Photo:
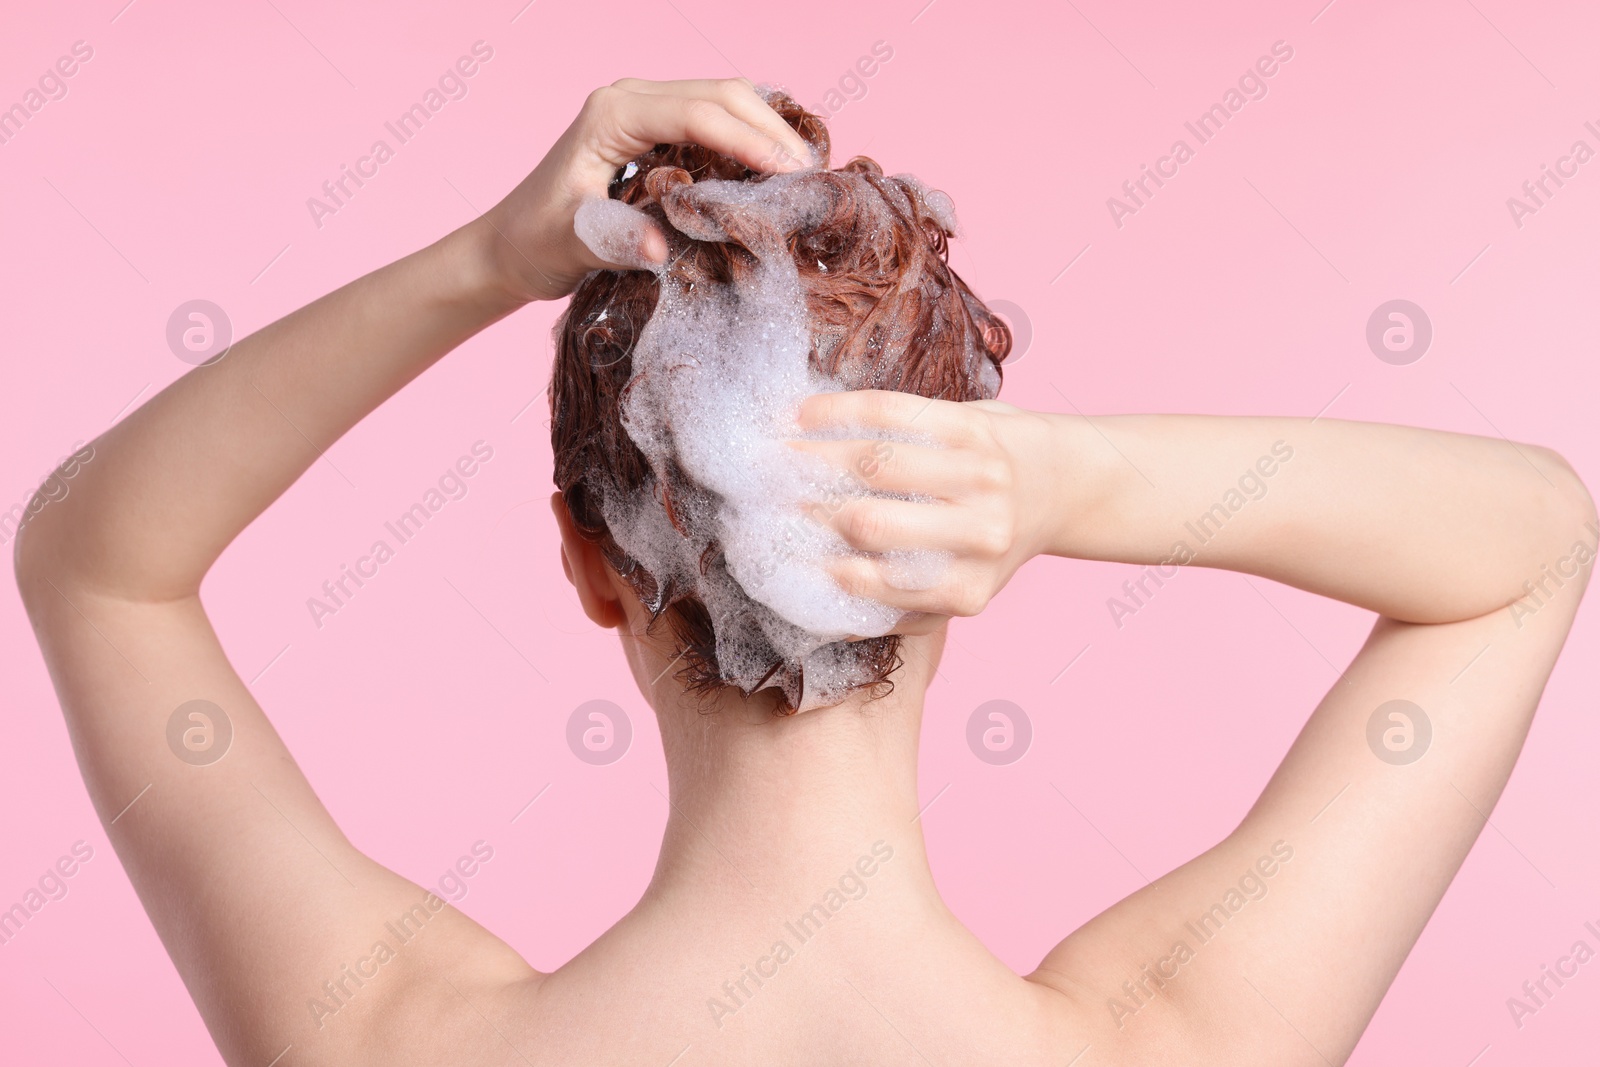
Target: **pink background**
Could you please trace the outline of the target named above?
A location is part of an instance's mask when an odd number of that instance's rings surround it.
[[[592,88],[620,77],[748,76],[785,85],[811,106],[880,40],[894,53],[831,120],[838,162],[860,151],[950,191],[968,233],[953,262],[982,296],[1020,306],[1034,333],[1002,396],[1048,410],[1256,413],[1394,421],[1549,444],[1599,480],[1594,319],[1600,161],[1592,161],[1519,229],[1505,202],[1600,120],[1599,18],[1588,5],[1469,0],[1389,4],[1350,0],[1141,8],[1095,0],[1068,5],[826,1],[795,8],[719,0],[463,2],[427,14],[379,4],[106,2],[15,7],[0,38],[0,107],[16,100],[80,38],[95,54],[0,153],[0,228],[5,241],[6,385],[0,399],[0,511],[22,501],[61,455],[187,369],[164,342],[168,314],[194,297],[218,302],[241,336],[348,280],[427,243],[491,204],[534,165]],[[611,637],[590,628],[557,567],[544,387],[555,306],[534,306],[481,334],[349,434],[225,554],[206,585],[207,602],[229,653],[351,839],[382,862],[428,884],[481,838],[496,850],[458,905],[546,969],[560,965],[629,907],[647,882],[666,811],[657,732]],[[1233,574],[1192,570],[1118,630],[1106,606],[1132,567],[1039,560],[981,618],[958,622],[926,718],[922,786],[933,866],[953,908],[1003,960],[1025,972],[1068,930],[1157,874],[1183,862],[1231,830],[1372,621],[1367,613]],[[1504,1002],[1600,919],[1595,611],[1581,615],[1508,791],[1351,1063],[1546,1064],[1592,1058],[1600,964],[1590,964],[1519,1031]],[[220,1062],[90,808],[25,617],[8,582],[0,606],[6,740],[0,750],[0,908],[11,905],[80,838],[94,857],[0,954],[0,1061],[91,1065]],[[481,438],[495,455],[437,518],[319,631],[305,602]],[[479,38],[495,50],[468,86],[320,229],[305,204]],[[1279,39],[1295,56],[1142,210],[1115,226],[1105,200],[1156,158]],[[590,699],[617,701],[633,719],[633,749],[609,767],[580,763],[563,740],[568,713]],[[990,699],[1016,701],[1034,723],[1032,751],[1012,766],[984,765],[965,746],[967,716]],[[1380,362],[1363,339],[1372,309],[1402,296],[1423,306],[1436,330],[1431,350],[1408,367]]]

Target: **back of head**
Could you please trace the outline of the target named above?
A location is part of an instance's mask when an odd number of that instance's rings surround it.
[[[948,266],[948,240],[957,233],[951,200],[908,175],[886,176],[873,160],[858,156],[837,171],[829,169],[829,137],[821,121],[781,92],[764,89],[768,102],[813,148],[819,168],[766,177],[732,159],[695,145],[659,145],[620,171],[610,195],[653,216],[668,239],[668,260],[661,272],[597,270],[580,284],[555,328],[556,351],[550,388],[555,480],[576,525],[635,591],[655,623],[666,622],[680,654],[678,676],[690,690],[707,692],[727,686],[769,695],[778,713],[835,701],[850,690],[886,691],[898,660],[899,636],[832,641],[774,611],[761,576],[784,567],[783,553],[767,550],[758,568],[728,512],[772,496],[753,451],[742,464],[738,441],[689,431],[685,424],[716,418],[706,407],[782,409],[805,391],[787,367],[744,354],[782,349],[787,314],[802,371],[828,388],[897,390],[954,402],[991,398],[999,391],[1001,363],[1010,351],[1010,332]],[[724,382],[713,405],[672,387],[680,372],[708,374]]]

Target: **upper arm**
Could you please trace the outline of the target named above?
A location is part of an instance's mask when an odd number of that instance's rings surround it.
[[[409,912],[421,932],[405,950],[414,977],[444,948],[482,951],[484,970],[510,981],[533,974],[515,953],[426,891],[361,854],[342,834],[225,655],[196,596],[152,604],[128,601],[73,585],[65,576],[28,567],[19,557],[18,580],[63,709],[84,779],[110,840],[214,1038],[230,1062],[267,1063],[293,1043],[306,1063],[316,1047],[328,1052],[357,1034],[357,1024],[399,991],[402,979],[373,963],[379,941],[396,953],[411,925],[396,927]],[[347,968],[369,972],[366,985],[348,978]],[[323,983],[343,986],[335,996]]]
[[[1241,826],[1217,846],[1118,903],[1075,932],[1045,958],[1036,976],[1077,1001],[1102,1047],[1148,1051],[1184,1033],[1186,1063],[1204,1049],[1222,1063],[1328,1064],[1347,1058],[1483,827],[1509,777],[1588,580],[1597,535],[1590,504],[1585,527],[1574,521],[1567,555],[1549,565],[1562,576],[1546,583],[1544,594],[1476,618],[1440,624],[1409,624],[1380,616],[1363,648],[1321,702]]]

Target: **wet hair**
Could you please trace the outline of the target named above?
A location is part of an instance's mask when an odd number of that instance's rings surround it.
[[[768,104],[810,145],[821,165],[804,180],[829,185],[831,209],[781,237],[800,274],[812,338],[811,367],[850,389],[896,390],[953,402],[994,397],[1012,340],[1008,325],[981,302],[948,264],[948,241],[956,232],[949,198],[906,175],[885,176],[877,162],[859,155],[837,170],[829,170],[830,138],[822,121],[779,90],[764,90]],[[630,354],[657,305],[661,280],[651,271],[599,270],[582,280],[553,331],[555,346],[550,392],[554,479],[580,535],[598,546],[608,563],[629,583],[650,615],[650,631],[665,620],[680,651],[676,676],[690,692],[711,693],[733,684],[749,695],[770,692],[777,714],[793,714],[804,691],[803,664],[787,660],[756,633],[738,636],[745,654],[752,643],[769,668],[761,677],[736,682],[718,661],[718,637],[710,611],[688,583],[657,576],[621,549],[604,519],[604,502],[653,492],[669,515],[706,494],[672,463],[655,469],[623,426],[622,407],[635,377]],[[730,283],[752,268],[756,259],[726,217],[718,220],[729,241],[694,240],[682,231],[703,231],[674,190],[707,179],[757,183],[764,177],[744,164],[696,145],[659,145],[628,164],[611,183],[610,196],[648,212],[669,237],[669,272],[680,282]],[[898,634],[828,645],[856,688],[878,697],[893,689],[889,677],[900,664]],[[714,539],[698,560],[702,575],[724,565]]]

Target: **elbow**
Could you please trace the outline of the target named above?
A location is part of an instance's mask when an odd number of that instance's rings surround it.
[[[23,604],[28,607],[41,591],[66,581],[76,562],[62,535],[70,487],[61,467],[57,468],[34,492],[26,504],[14,507],[0,518],[0,527],[11,534],[13,573]]]
[[[1551,568],[1564,579],[1579,579],[1579,595],[1587,585],[1596,557],[1600,555],[1600,520],[1593,495],[1574,468],[1561,454],[1546,448],[1533,449],[1530,459],[1551,487],[1549,508],[1544,526],[1551,543],[1544,555]]]
[[[25,605],[29,603],[40,587],[47,583],[52,565],[48,548],[49,534],[43,519],[51,503],[59,498],[50,492],[50,479],[35,492],[26,504],[15,506],[6,514],[0,524],[11,536],[13,571],[18,590]]]
[[[13,574],[25,606],[42,590],[68,583],[84,566],[86,558],[94,554],[94,493],[81,474],[97,456],[98,439],[87,444],[79,440],[71,453],[62,457],[25,504],[0,517],[0,528],[11,532]]]
[[[25,607],[30,606],[39,586],[43,585],[44,567],[34,520],[49,502],[42,489],[36,491],[26,505],[14,506],[0,522],[11,537],[12,557],[14,579],[21,599]]]
[[[8,539],[12,549],[13,572],[20,589],[23,583],[25,561],[22,549],[22,540],[21,536],[24,507],[18,504],[0,516],[0,534]]]
[[[1558,521],[1565,532],[1575,529],[1587,535],[1587,540],[1593,542],[1600,533],[1600,519],[1598,519],[1595,501],[1588,487],[1570,463],[1559,453],[1549,449],[1540,449],[1540,468],[1552,485],[1558,501],[1557,507]]]

